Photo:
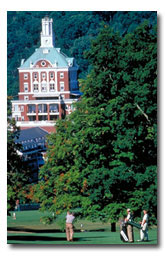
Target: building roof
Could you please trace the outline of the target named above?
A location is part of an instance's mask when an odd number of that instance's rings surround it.
[[[44,137],[49,134],[48,132],[38,127],[36,127],[28,129],[20,130],[20,134],[18,139],[15,140],[16,143],[22,143],[24,141],[30,141],[35,139]]]
[[[20,133],[19,138],[15,139],[15,143],[18,144],[22,145],[21,149],[20,147],[20,152],[36,152],[39,150],[45,150],[46,148],[46,135],[50,134],[46,131],[38,127],[36,127],[32,128],[23,130],[20,130]]]
[[[41,60],[45,60],[49,61],[52,65],[56,65],[58,67],[71,67],[73,66],[78,67],[74,60],[74,58],[70,58],[66,56],[63,52],[60,51],[60,48],[49,47],[45,48],[43,47],[39,47],[41,48],[37,48],[35,52],[24,62],[22,62],[20,67],[18,68],[21,69],[33,67],[37,61]]]

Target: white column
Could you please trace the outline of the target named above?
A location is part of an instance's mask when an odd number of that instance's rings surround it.
[[[46,76],[47,86],[47,90],[45,91],[49,92],[49,72],[50,71],[46,70],[46,74],[47,78]]]
[[[31,93],[33,93],[33,79],[32,75],[33,73],[31,69],[30,72],[30,78],[31,84],[30,89],[31,87]]]
[[[41,73],[42,72],[38,71],[39,81],[38,79],[39,85],[39,94],[41,91]]]
[[[57,83],[58,82],[57,79],[57,69],[55,69],[55,91],[58,92],[58,88]]]

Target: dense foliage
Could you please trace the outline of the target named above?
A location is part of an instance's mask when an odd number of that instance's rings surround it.
[[[22,59],[27,59],[40,45],[41,19],[46,15],[47,15],[54,20],[53,27],[55,34],[55,46],[61,48],[64,53],[71,57],[71,56],[75,57],[79,67],[79,78],[84,78],[89,71],[89,62],[84,56],[84,51],[90,49],[90,40],[95,38],[98,34],[100,23],[104,21],[121,34],[124,34],[134,30],[136,26],[142,22],[145,18],[149,20],[151,24],[156,24],[156,12],[130,12],[92,11],[84,12],[80,11],[76,12],[70,11],[60,11],[56,12],[50,11],[46,12],[40,11],[41,12],[29,11],[22,12],[20,11],[8,11],[8,34],[7,38],[8,42],[8,95],[15,96],[18,94],[19,87],[18,78],[18,73],[17,69],[20,65]]]
[[[105,221],[109,220],[116,221],[128,206],[134,210],[135,216],[139,216],[143,206],[148,208],[150,213],[150,220],[156,220],[157,194],[157,159],[156,155],[157,141],[156,133],[157,119],[156,113],[157,95],[157,38],[156,30],[147,20],[132,32],[123,35],[116,33],[105,23],[96,38],[92,41],[91,48],[85,54],[92,68],[88,76],[81,84],[83,95],[80,101],[76,103],[74,112],[64,120],[59,121],[56,128],[57,132],[49,137],[49,146],[47,154],[47,160],[40,173],[41,180],[35,188],[35,198],[41,202],[41,209],[53,212],[57,215],[69,208],[80,208],[80,215],[94,220],[98,217]]]
[[[24,197],[23,194],[23,189],[26,187],[29,180],[31,174],[27,167],[22,160],[20,155],[19,152],[21,148],[20,144],[15,144],[15,140],[19,135],[19,130],[15,125],[15,121],[13,120],[8,120],[7,141],[7,207],[8,215],[10,211],[14,209],[16,202],[17,199],[20,199]]]

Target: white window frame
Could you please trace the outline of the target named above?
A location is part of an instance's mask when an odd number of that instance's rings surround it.
[[[33,84],[33,92],[38,92],[39,90],[39,85],[37,84]]]
[[[24,112],[24,106],[20,106],[20,111],[23,112]]]
[[[60,82],[60,91],[64,91],[65,87],[64,82]]]
[[[28,74],[26,73],[24,73],[24,80],[27,80],[28,78]]]
[[[54,72],[50,72],[50,78],[53,79],[54,77]]]
[[[40,74],[42,74],[42,79],[46,78],[46,73],[44,72]]]
[[[47,84],[45,80],[44,84],[42,81],[41,86],[41,90],[42,92],[46,92],[47,90]]]
[[[26,81],[24,84],[24,92],[28,92],[28,83]]]
[[[15,104],[14,107],[14,112],[18,112],[19,110],[19,105]]]
[[[46,66],[46,62],[44,61],[42,61],[41,64],[41,66],[44,66],[42,67]]]
[[[49,91],[52,92],[50,91],[55,91],[55,83],[50,83],[49,86]],[[54,88],[51,88],[52,87]]]
[[[18,121],[19,119],[18,115],[15,116],[15,121]]]
[[[64,72],[60,72],[60,79],[64,78]]]
[[[38,77],[37,72],[34,72],[34,79],[37,79]]]
[[[29,100],[29,96],[25,95],[27,96],[24,96],[24,100]]]

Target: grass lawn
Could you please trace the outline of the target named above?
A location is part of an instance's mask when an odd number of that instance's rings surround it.
[[[67,242],[65,232],[61,231],[57,223],[49,225],[45,225],[40,222],[40,217],[45,215],[37,211],[22,211],[16,213],[16,218],[14,221],[12,217],[8,217],[8,244],[71,244],[123,244],[127,246],[133,245],[133,244],[123,243],[120,239],[119,230],[119,226],[117,225],[117,232],[111,232],[110,228],[110,224],[102,224],[101,222],[97,222],[93,223],[86,220],[76,222],[75,225],[74,242]],[[134,244],[148,244],[146,245],[153,244],[157,245],[157,228],[155,227],[149,230],[149,242],[135,242]],[[134,227],[134,233],[135,241],[139,239],[139,230]],[[81,224],[83,224],[83,229],[86,231],[82,232],[80,231],[81,227]]]

